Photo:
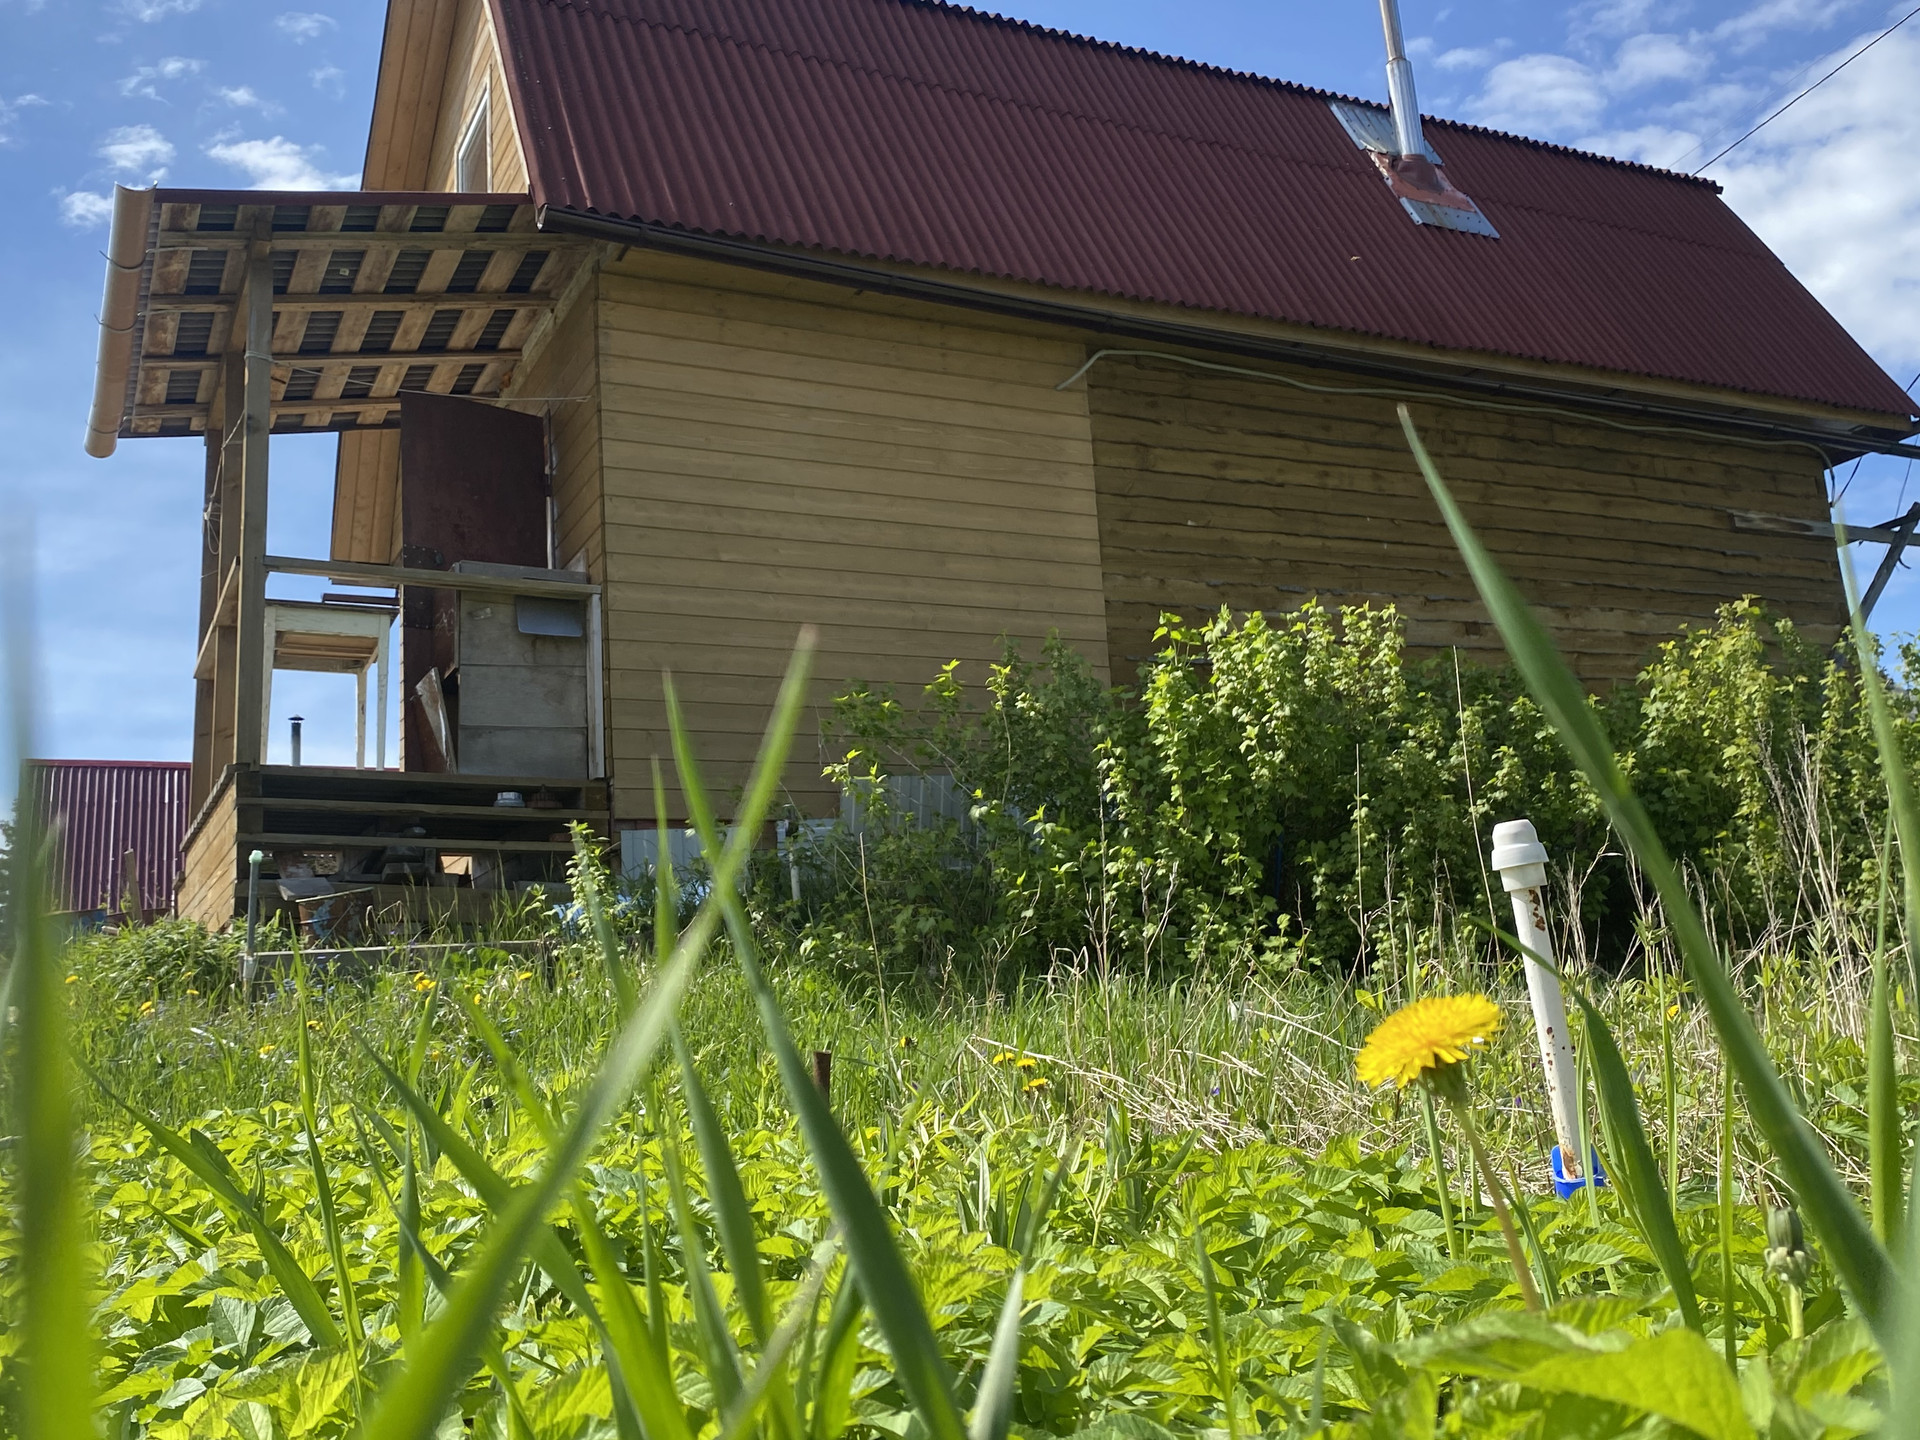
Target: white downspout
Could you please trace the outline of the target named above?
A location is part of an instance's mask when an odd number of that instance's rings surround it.
[[[1405,157],[1425,154],[1425,146],[1412,68],[1406,54],[1397,0],[1380,0],[1388,57],[1386,69],[1390,104],[1399,155]]]
[[[125,402],[127,378],[133,361],[133,330],[138,306],[139,276],[145,262],[154,192],[116,186],[107,258],[108,267],[99,320],[100,330],[96,368],[96,384],[85,444],[86,453],[99,459],[114,454]]]

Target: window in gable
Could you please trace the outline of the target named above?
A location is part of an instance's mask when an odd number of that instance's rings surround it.
[[[489,119],[490,103],[484,94],[462,134],[457,151],[455,189],[468,193],[483,193],[491,190]]]

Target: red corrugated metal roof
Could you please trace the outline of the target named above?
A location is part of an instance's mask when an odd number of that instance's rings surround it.
[[[1467,126],[1432,121],[1429,134],[1455,184],[1473,198],[1501,233],[1498,240],[1414,225],[1330,111],[1324,92],[1125,49],[925,0],[495,0],[536,202],[564,210],[1429,345],[1648,376],[1905,417],[1912,403],[1704,182]]]
[[[56,911],[122,910],[122,859],[129,849],[137,855],[143,904],[150,911],[172,910],[180,849],[189,821],[189,764],[169,762],[29,760],[23,767],[19,812],[43,830],[59,824],[50,885],[50,907]]]

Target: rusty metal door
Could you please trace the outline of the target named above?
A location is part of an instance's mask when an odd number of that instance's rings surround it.
[[[549,565],[547,448],[544,418],[457,397],[410,391],[402,393],[400,446],[401,564],[412,568],[445,569],[462,560],[540,567]],[[455,664],[456,593],[409,586],[405,593],[401,641],[403,769],[445,768],[417,698],[420,684],[435,667],[444,675]]]

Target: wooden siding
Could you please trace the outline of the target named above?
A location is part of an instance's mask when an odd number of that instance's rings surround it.
[[[180,917],[198,921],[212,929],[221,929],[234,917],[239,876],[237,854],[237,790],[228,771],[187,837],[182,850],[182,878],[174,908]]]
[[[1221,608],[1285,612],[1316,596],[1329,605],[1394,602],[1406,617],[1410,643],[1422,647],[1457,646],[1496,659],[1501,646],[1409,453],[1390,398],[1332,396],[1155,361],[1109,358],[1094,368],[1089,384],[1110,650],[1116,679],[1131,679],[1162,611],[1197,620]],[[1732,509],[1823,520],[1827,514],[1821,462],[1808,450],[1639,433],[1552,417],[1419,403],[1413,411],[1427,443],[1466,511],[1590,684],[1629,676],[1680,624],[1709,620],[1716,606],[1752,592],[1825,639],[1844,614],[1834,548],[1825,540],[1733,530]],[[1327,372],[1284,372],[1323,385],[1361,384]]]
[[[1085,354],[1079,344],[967,323],[966,316],[639,254],[601,273],[598,302],[610,729],[616,819],[651,818],[649,758],[669,755],[660,676],[670,666],[714,785],[724,792],[742,782],[800,624],[821,627],[811,709],[786,780],[794,799],[810,810],[832,808],[817,731],[830,697],[855,679],[895,685],[910,700],[952,658],[977,682],[1010,636],[1029,648],[1056,629],[1106,673],[1106,644],[1090,434],[1084,392],[1052,388]]]
[[[428,189],[457,189],[457,150],[475,109],[484,94],[489,106],[489,189],[498,192],[520,191],[528,188],[528,172],[520,145],[489,7],[484,0],[462,0],[454,24],[445,82],[428,168]]]
[[[603,516],[597,338],[597,280],[590,276],[560,303],[544,334],[535,334],[527,360],[516,373],[506,396],[516,409],[545,412],[554,461],[553,490],[557,512],[555,562],[564,566],[585,550],[591,578],[604,580]]]

